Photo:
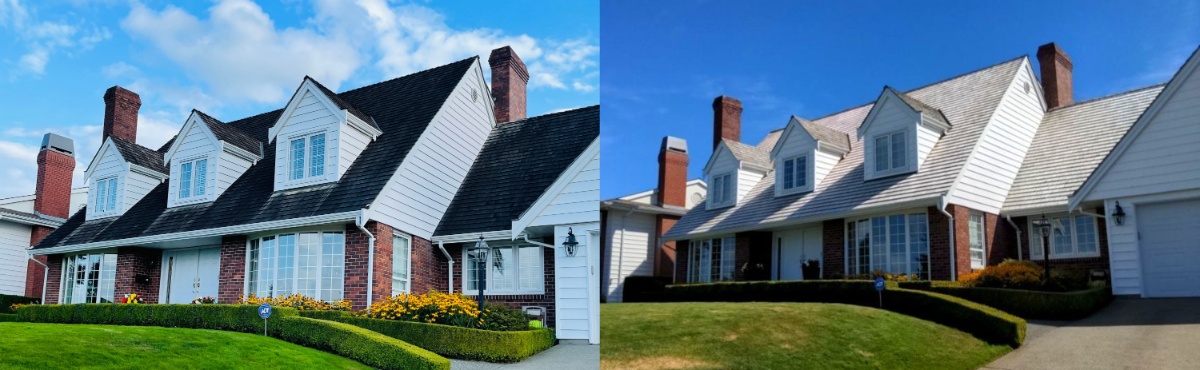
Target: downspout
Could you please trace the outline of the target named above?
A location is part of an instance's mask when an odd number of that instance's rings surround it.
[[[945,194],[940,197],[938,210],[948,218],[948,225],[951,263],[950,267],[951,277],[951,281],[957,281],[956,267],[957,263],[956,256],[956,251],[954,221],[954,216],[945,210],[948,205]]]
[[[453,294],[454,290],[453,284],[454,282],[454,260],[444,247],[444,241],[439,241],[438,244],[439,248],[448,260],[448,264],[449,268],[448,273],[449,284],[448,293]]]
[[[531,240],[528,238],[528,234],[523,232],[521,235],[524,239],[526,242],[546,248],[552,249],[553,250],[555,248],[554,245],[539,242]]]
[[[42,292],[41,301],[42,304],[46,304],[45,297],[46,299],[46,291],[49,273],[49,267],[45,264],[40,261],[35,259],[31,253],[28,254],[29,260],[36,262],[44,267],[44,271]]]
[[[359,216],[356,216],[356,226],[369,237],[369,250],[368,273],[368,283],[367,302],[366,306],[368,311],[373,303],[373,298],[374,278],[373,280],[374,270],[376,236],[364,227],[368,219],[366,207],[360,211]]]
[[[1018,260],[1023,260],[1022,253],[1023,252],[1022,245],[1022,235],[1021,231],[1016,223],[1011,219],[1011,215],[1006,215],[1005,218],[1010,225],[1014,228],[1015,233],[1017,242],[1018,254]]]
[[[1080,208],[1076,211],[1081,214],[1091,216],[1098,218],[1105,219],[1106,217],[1105,215],[1097,214],[1093,212],[1086,211],[1083,207],[1078,207]]]

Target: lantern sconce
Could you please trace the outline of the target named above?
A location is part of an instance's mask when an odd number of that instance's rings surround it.
[[[1117,226],[1123,225],[1126,215],[1123,209],[1120,205],[1118,200],[1115,205],[1112,215]]]
[[[576,254],[576,249],[579,244],[576,239],[576,237],[573,233],[573,229],[569,228],[567,238],[563,245],[565,249],[566,255],[569,257],[574,257]]]

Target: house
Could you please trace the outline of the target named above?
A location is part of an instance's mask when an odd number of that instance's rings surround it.
[[[598,176],[583,169],[598,160],[598,150],[586,151],[599,132],[598,106],[526,119],[525,92],[528,73],[519,57],[507,46],[491,53],[492,86],[489,90],[480,58],[475,57],[337,94],[310,77],[303,78],[289,102],[279,110],[228,121],[194,110],[174,138],[157,150],[136,145],[138,94],[117,86],[107,90],[103,143],[85,172],[89,187],[87,205],[30,250],[48,260],[47,301],[61,303],[110,302],[132,292],[156,303],[185,303],[208,295],[223,303],[236,302],[246,295],[269,296],[300,294],[328,301],[346,299],[359,310],[384,297],[435,290],[464,291],[455,276],[473,276],[473,270],[463,272],[462,254],[450,255],[463,242],[446,237],[495,225],[473,217],[510,218],[502,231],[482,233],[494,241],[493,256],[514,253],[511,258],[490,261],[493,267],[525,273],[520,280],[488,273],[490,298],[516,306],[531,302],[545,308],[549,326],[592,327],[597,318],[583,314],[556,315],[555,309],[599,299],[583,284],[587,258],[538,259],[526,269],[519,255],[532,245],[532,255],[555,256],[572,227],[588,257],[589,233],[599,228],[598,197],[576,187],[560,186],[562,178]],[[569,137],[556,145],[540,145],[554,137]],[[567,340],[580,335],[568,329],[558,331]],[[526,290],[505,289],[508,282]],[[506,180],[504,191],[492,186]]]
[[[702,179],[687,180],[688,153],[686,140],[674,137],[664,137],[658,157],[658,186],[654,189],[603,201],[600,206],[603,229],[602,239],[603,261],[601,281],[605,284],[604,295],[608,302],[621,302],[625,278],[632,276],[672,276],[675,264],[675,243],[662,240],[662,236],[687,210],[704,201],[707,186]]]
[[[35,194],[0,199],[0,294],[29,296],[41,298],[43,294],[43,276],[46,270],[45,259],[31,260],[28,250],[29,246],[36,243],[62,224],[70,214],[70,210],[80,208],[86,200],[87,188],[71,189],[72,177],[75,164],[73,140],[51,133],[44,136],[37,159],[38,169]]]
[[[687,213],[664,237],[677,243],[676,283],[758,279],[802,279],[802,265],[812,260],[819,264],[821,278],[862,277],[877,271],[915,275],[923,279],[954,279],[1009,258],[1042,261],[1042,237],[1031,223],[1044,216],[1054,225],[1048,249],[1053,268],[1111,276],[1115,293],[1157,296],[1183,294],[1180,279],[1196,277],[1194,268],[1162,267],[1150,275],[1174,268],[1176,272],[1160,282],[1170,294],[1141,289],[1135,234],[1128,223],[1118,229],[1111,216],[1119,200],[1128,214],[1133,203],[1196,197],[1184,189],[1195,189],[1195,164],[1181,147],[1162,147],[1159,158],[1178,158],[1159,172],[1125,169],[1149,184],[1173,183],[1175,187],[1143,186],[1132,192],[1091,191],[1107,181],[1131,185],[1107,174],[1145,126],[1153,126],[1158,105],[1175,108],[1159,127],[1183,142],[1197,129],[1183,123],[1200,100],[1187,100],[1195,56],[1168,85],[1151,86],[1082,102],[1073,101],[1072,59],[1054,43],[1041,46],[1036,53],[1041,79],[1035,74],[1033,61],[1023,56],[914,89],[900,90],[885,85],[872,102],[814,119],[794,117],[756,146],[739,142],[741,103],[724,96],[714,100],[714,152],[703,175],[712,188],[706,202]],[[1194,212],[1190,203],[1172,207],[1149,205],[1155,220]],[[1180,238],[1162,232],[1149,238],[1177,257],[1184,248]],[[1140,146],[1160,148],[1161,141]]]

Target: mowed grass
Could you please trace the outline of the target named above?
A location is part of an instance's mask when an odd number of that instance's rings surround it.
[[[813,303],[622,303],[601,305],[601,369],[833,369],[975,369],[1010,351],[1008,346],[990,345],[966,333],[941,325],[888,311],[849,305]]]
[[[0,322],[0,369],[106,368],[243,369],[370,369],[360,363],[321,351],[258,335],[210,330],[175,328],[101,325],[47,324]]]

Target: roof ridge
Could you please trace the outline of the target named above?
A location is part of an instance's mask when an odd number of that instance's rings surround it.
[[[553,117],[560,115],[564,115],[570,113],[577,113],[578,111],[600,107],[598,103],[593,105],[578,107],[556,112],[548,113],[536,116],[523,118],[519,120],[515,121],[504,122],[503,124],[519,123],[527,120],[544,118]]]
[[[1065,109],[1097,102],[1143,91],[1166,86],[1167,82],[1145,86],[1121,92],[1114,93],[1073,103],[1063,106],[1053,108],[1047,111],[1047,113],[1059,111]]]
[[[464,59],[418,71],[370,84],[347,90],[336,94],[338,95],[347,93],[390,82],[399,79],[444,68],[470,60],[480,59],[481,58],[477,55]]]

